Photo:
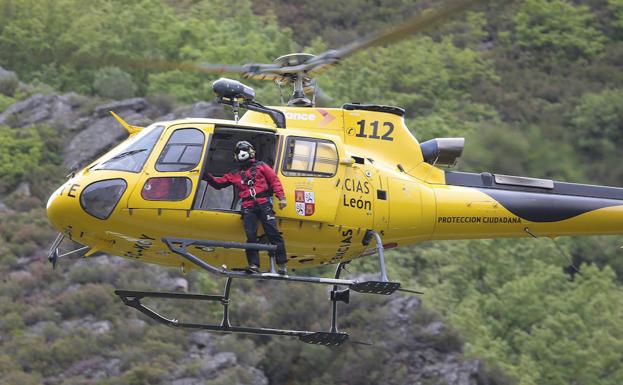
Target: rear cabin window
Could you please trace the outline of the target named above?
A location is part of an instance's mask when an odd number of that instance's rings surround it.
[[[145,183],[141,192],[141,195],[143,199],[151,201],[160,201],[164,200],[169,201],[178,201],[183,200],[190,195],[192,184],[190,179],[185,177],[156,177],[152,178],[149,178]]]
[[[104,157],[102,161],[90,168],[90,170],[112,170],[133,172],[135,173],[140,172],[164,129],[165,128],[161,125],[147,127],[112,151]]]
[[[188,171],[197,166],[201,158],[205,137],[202,131],[194,128],[186,128],[174,131],[159,157],[156,163],[155,167],[157,171],[166,172],[173,172]]]
[[[284,175],[289,176],[310,176],[329,177],[334,176],[337,170],[339,160],[336,146],[333,142],[325,140],[306,138],[289,137],[287,143],[283,171]]]

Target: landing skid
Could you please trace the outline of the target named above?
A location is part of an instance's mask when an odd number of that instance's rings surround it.
[[[401,288],[399,282],[389,282],[385,269],[383,249],[380,237],[374,232],[370,232],[375,238],[381,266],[381,272],[379,281],[361,281],[346,279],[340,279],[341,272],[344,268],[346,263],[339,263],[334,278],[312,277],[281,275],[275,273],[274,253],[277,247],[273,245],[176,238],[161,238],[171,251],[210,273],[228,278],[222,295],[211,295],[176,293],[148,292],[124,290],[116,290],[115,292],[127,306],[133,307],[154,320],[170,327],[207,330],[217,332],[250,334],[255,335],[274,335],[294,337],[305,343],[329,346],[338,346],[347,341],[349,337],[348,333],[339,332],[337,328],[337,302],[348,303],[350,290],[361,293],[385,295],[391,295],[397,291],[401,291],[421,294],[420,292]],[[238,326],[232,326],[229,317],[230,291],[232,283],[235,278],[241,279],[270,280],[328,285],[333,285],[329,298],[332,303],[331,324],[331,331],[308,331]],[[266,273],[252,274],[216,267],[205,262],[188,251],[189,246],[249,249],[268,252],[270,256],[270,272]],[[186,323],[164,317],[146,306],[140,301],[145,298],[157,298],[181,300],[199,300],[220,302],[223,308],[223,318],[220,324]],[[347,287],[341,291],[339,287]]]
[[[261,335],[271,335],[297,337],[302,341],[306,343],[329,346],[336,346],[340,345],[348,339],[348,334],[337,332],[320,332],[280,329],[254,327],[232,326],[229,317],[229,307],[230,301],[229,297],[231,285],[233,278],[228,278],[225,287],[223,295],[210,295],[175,293],[149,292],[122,290],[116,290],[115,292],[127,306],[133,307],[152,319],[164,325],[176,328],[198,329],[216,332]],[[223,318],[220,324],[187,323],[174,319],[167,318],[159,314],[143,304],[141,301],[144,298],[160,298],[182,300],[198,300],[220,302],[223,308]]]

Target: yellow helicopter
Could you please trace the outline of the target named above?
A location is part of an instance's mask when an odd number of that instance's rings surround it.
[[[100,252],[187,270],[198,268],[227,279],[222,295],[147,292],[123,290],[116,291],[125,304],[168,326],[236,333],[292,336],[311,344],[338,345],[348,340],[348,334],[337,330],[337,302],[349,302],[349,291],[386,295],[408,290],[387,278],[383,250],[433,240],[509,237],[614,234],[623,234],[623,188],[567,183],[541,179],[485,173],[451,172],[438,167],[454,165],[464,149],[464,138],[439,138],[420,143],[404,124],[404,110],[398,107],[363,104],[346,104],[339,108],[317,108],[314,101],[318,92],[314,77],[346,57],[366,48],[393,43],[416,31],[420,31],[471,5],[474,1],[456,1],[440,11],[413,18],[397,28],[315,56],[301,53],[285,55],[268,64],[224,65],[179,65],[186,70],[242,74],[245,78],[270,80],[295,88],[286,106],[266,107],[254,101],[254,90],[234,80],[221,79],[213,84],[219,102],[233,107],[235,120],[199,119],[192,118],[154,123],[145,128],[131,125],[112,112],[116,119],[128,130],[129,138],[71,177],[50,196],[47,206],[49,220],[60,233],[50,249],[49,259],[54,265],[60,256],[58,248],[65,237],[88,248],[87,256]],[[289,268],[298,269],[338,264],[334,278],[276,274],[272,255],[277,247],[266,243],[246,243],[240,215],[240,202],[233,188],[214,190],[202,178],[207,172],[219,176],[236,167],[231,154],[233,146],[242,139],[254,144],[258,159],[273,167],[284,187],[288,205],[283,211],[274,205],[279,225],[287,244]],[[332,286],[331,330],[309,331],[232,326],[229,319],[230,290],[233,279],[279,280]],[[162,316],[140,302],[145,298],[191,299],[221,302],[224,313],[221,324],[186,323]],[[339,278],[348,261],[378,253],[381,277],[363,281]],[[241,271],[247,264],[244,252],[248,248],[267,252],[262,258],[263,273],[249,275]],[[249,110],[239,119],[239,109]]]

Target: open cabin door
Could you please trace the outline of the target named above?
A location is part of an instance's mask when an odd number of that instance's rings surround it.
[[[156,155],[147,164],[141,177],[128,202],[128,209],[150,209],[191,210],[194,196],[197,189],[206,140],[206,127],[182,125],[170,126],[157,145],[154,152]]]
[[[233,185],[217,190],[200,178],[199,184],[188,220],[189,226],[187,232],[188,236],[198,239],[207,239],[240,242],[245,242],[246,238],[241,218],[240,201],[236,190]],[[271,131],[234,127],[216,126],[209,139],[201,175],[209,173],[216,177],[221,177],[226,173],[239,169],[240,165],[234,160],[233,149],[238,141],[248,141],[253,145],[256,151],[256,159],[274,167],[277,151],[277,136]],[[197,251],[198,255],[209,256],[215,260],[218,265],[243,265],[247,263],[242,250],[232,250],[225,252],[219,249],[213,250],[204,249],[203,251]]]
[[[234,161],[233,150],[237,142],[246,141],[252,144],[256,151],[256,159],[274,167],[277,149],[277,138],[274,132],[228,127],[216,127],[209,140],[208,148],[204,163],[203,174],[208,173],[218,178],[226,173],[239,169],[240,165]],[[199,186],[193,206],[194,210],[220,212],[224,214],[231,214],[239,219],[240,209],[240,201],[236,189],[232,186],[218,190],[208,185],[206,181],[201,180]]]
[[[286,136],[282,143],[282,157],[280,165],[279,176],[282,182],[288,203],[287,207],[282,211],[277,213],[278,216],[301,220],[308,220],[322,222],[330,222],[334,221],[341,191],[340,187],[344,172],[344,166],[340,164],[340,151],[335,141],[330,138],[315,138],[296,136]]]

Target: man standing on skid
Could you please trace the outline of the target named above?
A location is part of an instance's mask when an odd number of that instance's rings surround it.
[[[234,158],[241,165],[240,169],[233,172],[229,172],[217,179],[207,172],[204,178],[208,184],[216,189],[221,189],[233,185],[237,188],[241,202],[242,216],[248,243],[257,243],[257,221],[261,222],[270,243],[277,246],[276,259],[279,274],[285,275],[287,259],[284,240],[278,229],[275,214],[272,208],[272,197],[273,191],[279,200],[279,207],[282,211],[286,206],[285,195],[280,180],[272,168],[264,162],[256,161],[254,148],[248,141],[239,141],[234,148]],[[247,273],[259,273],[259,254],[257,250],[245,250],[248,262]]]

